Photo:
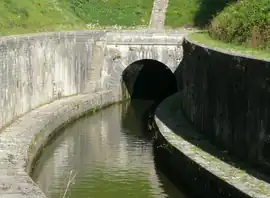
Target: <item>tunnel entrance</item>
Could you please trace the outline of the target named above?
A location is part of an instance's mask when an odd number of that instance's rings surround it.
[[[156,100],[161,100],[176,92],[177,90],[177,83],[175,75],[171,71],[166,65],[158,61],[150,59],[142,59],[131,64],[124,70],[122,75],[123,81],[130,95],[131,99],[153,100],[158,101]]]

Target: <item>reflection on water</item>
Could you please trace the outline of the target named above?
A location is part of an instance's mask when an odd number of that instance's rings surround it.
[[[167,197],[174,198],[183,198],[185,197],[159,172],[155,168],[152,150],[152,143],[143,136],[143,125],[142,118],[146,109],[150,107],[151,102],[140,101],[136,101],[132,103],[128,102],[119,105],[115,105],[98,112],[91,116],[84,117],[69,125],[54,142],[47,147],[40,159],[33,174],[33,178],[38,184],[47,196],[51,198],[62,198],[69,179],[71,170],[77,174],[73,184],[69,188],[69,192],[68,196],[72,198],[116,198],[120,197],[145,198],[163,198]]]

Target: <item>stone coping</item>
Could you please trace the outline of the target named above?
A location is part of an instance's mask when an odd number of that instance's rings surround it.
[[[4,36],[0,37],[0,44],[4,42],[12,41],[12,40],[35,39],[47,37],[49,38],[51,37],[55,38],[63,36],[67,37],[76,35],[77,36],[89,36],[89,38],[95,36],[96,40],[101,40],[113,43],[118,41],[123,43],[140,42],[147,39],[152,43],[157,42],[157,36],[163,44],[165,41],[170,40],[171,42],[175,42],[175,46],[179,40],[182,41],[181,37],[188,34],[192,32],[196,32],[195,30],[183,29],[176,30],[167,30],[161,31],[145,29],[139,30],[75,30],[71,31],[49,32],[31,33],[27,34],[23,34]]]
[[[95,111],[96,109],[104,107],[119,101],[119,99],[110,91],[105,91],[96,93],[74,96],[55,101],[49,104],[40,107],[30,112],[19,118],[10,125],[1,131],[0,136],[0,198],[47,198],[42,191],[33,181],[29,175],[31,172],[34,161],[46,144],[58,130],[66,124],[84,115],[90,111]]]
[[[201,134],[197,133],[189,122],[185,118],[181,109],[180,104],[182,96],[180,92],[167,98],[157,107],[154,119],[160,134],[168,144],[181,153],[186,158],[187,158],[196,164],[197,168],[209,173],[215,177],[221,183],[232,186],[232,189],[237,189],[245,197],[250,197],[265,198],[270,197],[270,184],[261,179],[255,177],[241,169],[234,166],[229,161],[221,160],[229,155],[220,152],[217,148],[210,144],[208,140],[204,138]],[[221,158],[211,154],[202,149],[207,147],[223,158]]]

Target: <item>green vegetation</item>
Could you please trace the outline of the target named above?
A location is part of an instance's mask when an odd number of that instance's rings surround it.
[[[92,24],[97,25],[93,27],[97,27],[117,25],[122,26],[129,27],[141,25],[147,25],[150,19],[153,2],[153,0],[143,0],[131,1],[127,4],[125,0],[44,0],[0,0],[0,35],[18,34],[45,31],[55,31],[75,29],[86,29],[88,24]]]
[[[169,3],[167,10],[166,19],[166,23],[165,21],[166,26],[173,27],[173,28],[177,27],[181,27],[185,25],[189,26],[204,27],[208,25],[216,14],[218,13],[230,2],[237,1],[235,0],[170,0]]]
[[[222,41],[211,38],[208,33],[194,33],[190,35],[189,34],[188,38],[198,43],[207,45],[207,46],[225,51],[234,52],[242,54],[244,54],[252,56],[259,58],[268,59],[270,60],[270,50],[268,49],[265,50],[259,49],[254,50],[254,48],[248,47],[242,46],[244,45],[239,45],[235,44],[222,42]]]
[[[149,23],[151,12],[153,5],[153,0],[138,0],[134,1],[118,0],[90,0],[92,1],[86,0],[67,0],[71,6],[77,16],[87,23],[99,24],[104,26],[111,25],[116,25],[114,24],[125,26],[147,25]]]
[[[213,20],[209,29],[209,32],[212,38],[215,38],[226,42],[238,44],[242,44],[246,46],[257,48],[265,48],[270,47],[270,0],[241,0],[236,3],[232,4],[224,9],[220,14],[216,16],[214,20]]]
[[[199,8],[198,0],[169,0],[168,8],[167,8],[165,25],[174,28],[181,27],[187,25],[193,26],[194,24],[194,17],[196,14]]]
[[[63,2],[51,0],[23,0],[19,1],[15,0],[0,0],[0,27],[1,35],[15,34],[32,32],[43,31],[50,31],[56,29],[69,29],[74,28],[74,29],[86,27],[80,18],[73,14],[71,9],[69,9],[68,4]]]
[[[269,58],[270,42],[270,0],[220,0],[216,1],[210,0],[170,0],[167,12],[166,26],[173,27],[192,26],[208,30],[208,34],[195,34],[189,37],[201,43],[203,43],[215,47],[224,48],[228,48],[227,50],[240,52],[258,57]]]
[[[75,182],[70,190],[70,194],[72,198],[101,197],[103,198],[108,197],[124,197],[133,197],[137,198],[150,197],[154,197],[151,193],[152,187],[148,177],[147,173],[140,172],[135,170],[131,170],[121,169],[116,167],[118,174],[113,171],[109,172],[108,171],[104,171],[105,167],[97,167],[93,170],[92,174],[87,174],[83,175],[79,173],[75,179]],[[56,194],[52,197],[62,197]],[[136,192],[136,194],[133,193]]]

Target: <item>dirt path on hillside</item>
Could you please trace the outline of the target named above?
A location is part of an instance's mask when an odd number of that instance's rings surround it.
[[[166,12],[168,5],[169,0],[154,0],[152,12],[150,21],[149,26],[149,28],[154,29],[160,29],[158,30],[164,29],[165,20],[166,16]]]

